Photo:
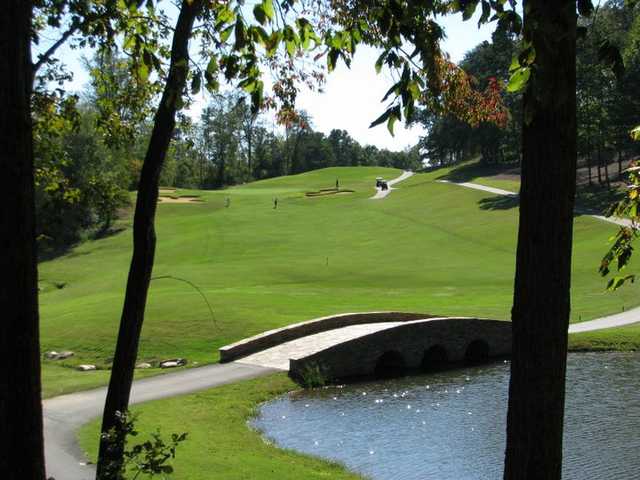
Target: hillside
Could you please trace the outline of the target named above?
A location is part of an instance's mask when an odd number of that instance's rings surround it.
[[[181,191],[177,194],[200,195],[201,203],[158,205],[158,249],[139,358],[141,362],[181,356],[198,363],[217,361],[217,347],[264,330],[336,312],[379,310],[399,310],[508,319],[511,303],[517,218],[517,206],[499,201],[493,195],[435,182],[448,172],[441,170],[417,175],[397,185],[391,195],[382,201],[369,201],[377,175],[391,179],[402,173],[398,170],[363,167],[329,168],[294,176],[266,180],[221,191]],[[77,355],[64,362],[43,361],[43,382],[47,395],[105,383],[109,371],[82,373],[63,367],[88,362],[107,368],[113,351],[130,255],[130,229],[113,236],[80,245],[66,256],[40,264],[41,308],[41,341],[43,350],[73,350]],[[636,305],[640,286],[632,285],[613,294],[604,291],[605,282],[596,274],[599,261],[616,227],[582,215],[576,219],[573,282],[573,321],[586,320]],[[355,191],[347,194],[306,198],[305,193],[333,187],[337,177],[342,188]],[[213,309],[214,320],[199,293],[187,283],[164,276],[170,276],[193,283],[205,294]]]

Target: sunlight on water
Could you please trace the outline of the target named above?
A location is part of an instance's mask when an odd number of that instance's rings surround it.
[[[424,480],[501,479],[504,448],[509,365],[501,362],[485,366],[468,368],[422,376],[358,384],[287,395],[263,406],[253,425],[280,446],[342,462],[352,469],[379,480]],[[565,456],[563,478],[572,480],[595,479],[632,480],[640,477],[640,353],[583,353],[569,355],[565,433]]]

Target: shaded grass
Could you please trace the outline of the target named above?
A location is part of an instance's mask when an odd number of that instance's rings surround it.
[[[167,478],[197,480],[217,480],[251,479],[270,480],[329,479],[356,479],[361,477],[345,470],[341,465],[285,450],[279,449],[265,441],[259,433],[249,428],[247,422],[255,413],[260,404],[288,391],[295,389],[296,385],[282,373],[270,376],[219,387],[194,394],[153,402],[133,407],[132,411],[139,414],[137,428],[142,434],[134,439],[134,443],[139,443],[150,433],[161,427],[161,431],[166,438],[172,433],[188,432],[188,439],[178,447],[176,458],[173,462],[175,473]],[[81,428],[78,436],[80,444],[94,462],[97,454],[99,422],[95,421]]]
[[[609,351],[613,350],[620,351],[635,351],[640,350],[640,322],[636,324],[590,332],[577,333],[569,335],[569,349],[572,351]]]
[[[391,310],[509,319],[512,299],[518,208],[482,209],[482,204],[495,195],[436,182],[447,169],[416,175],[397,185],[389,198],[372,202],[376,177],[395,178],[400,170],[364,167],[344,167],[261,181],[222,191],[179,191],[202,196],[203,204],[158,205],[158,246],[138,361],[183,357],[202,364],[218,361],[218,347],[270,329],[316,317],[344,312]],[[62,258],[40,264],[40,277],[43,285],[65,282],[65,288],[45,288],[41,293],[41,341],[43,350],[72,350],[77,353],[68,364],[93,363],[108,367],[113,353],[131,251],[131,229],[118,235],[84,243]],[[576,219],[573,267],[572,321],[586,320],[638,305],[639,284],[608,294],[596,268],[616,226],[583,216]],[[106,372],[79,372],[51,363],[42,372],[46,392],[72,391],[107,382]],[[333,187],[337,176],[342,188],[355,190],[354,194],[328,196],[321,201],[305,198],[304,193]],[[169,275],[195,283],[203,292],[214,309],[213,319],[199,293],[186,283],[163,277]],[[273,199],[278,197],[278,208],[273,210]]]

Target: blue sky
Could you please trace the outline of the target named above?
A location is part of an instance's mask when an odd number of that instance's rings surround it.
[[[314,129],[328,134],[334,128],[347,130],[358,142],[392,150],[400,150],[415,145],[424,131],[418,127],[406,129],[398,124],[395,129],[395,137],[391,136],[384,125],[369,129],[369,124],[383,112],[383,106],[380,102],[385,93],[394,82],[389,73],[384,71],[377,75],[373,66],[379,54],[373,48],[359,48],[349,70],[342,62],[327,78],[323,93],[303,91],[298,96],[298,107],[305,110],[311,115]],[[465,53],[479,43],[490,38],[494,25],[485,25],[478,30],[476,17],[464,23],[460,15],[438,18],[439,23],[444,27],[447,38],[444,43],[444,48],[456,62],[462,59]],[[80,61],[81,55],[90,56],[91,52],[87,50],[77,51],[66,47],[59,50],[59,55],[74,74],[74,79],[66,88],[71,91],[79,91],[88,81],[88,76]],[[200,95],[188,113],[196,119],[207,100],[205,95]]]

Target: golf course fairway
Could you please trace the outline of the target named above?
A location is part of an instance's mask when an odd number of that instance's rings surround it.
[[[139,354],[139,362],[185,357],[191,365],[216,362],[218,347],[265,330],[321,316],[344,312],[391,310],[509,319],[512,299],[518,211],[515,203],[488,193],[437,182],[448,170],[420,173],[394,186],[393,192],[383,200],[371,201],[376,177],[396,178],[402,171],[375,167],[338,167],[262,181],[218,191],[177,191],[178,195],[198,195],[202,202],[159,204],[157,218],[158,246]],[[123,219],[124,230],[109,237],[83,243],[61,257],[40,263],[41,350],[71,350],[76,354],[67,360],[43,361],[43,384],[45,397],[105,384],[116,338],[131,252],[131,219]],[[614,293],[605,291],[606,281],[597,275],[598,265],[617,226],[585,216],[575,218],[572,289],[572,322],[589,319],[637,306],[640,286],[633,284]],[[306,198],[305,193],[333,187],[337,178],[341,187],[354,193]],[[78,372],[72,367],[82,363],[97,364],[98,371]],[[160,372],[155,369],[139,370],[142,376]],[[202,293],[214,311],[212,315]]]

